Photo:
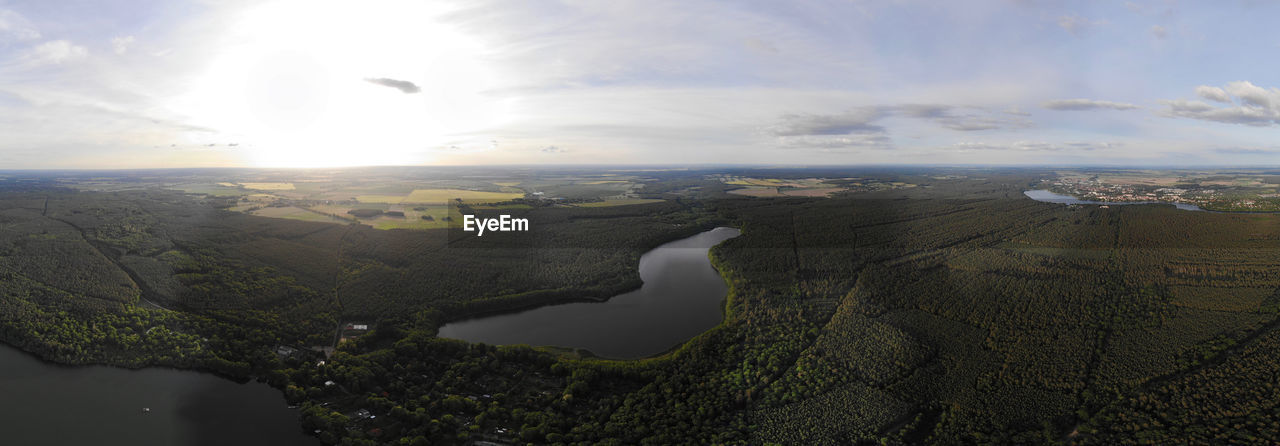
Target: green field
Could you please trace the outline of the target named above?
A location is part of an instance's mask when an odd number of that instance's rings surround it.
[[[277,191],[288,190],[294,190],[295,188],[294,183],[282,182],[249,182],[245,183],[238,183],[242,186],[248,189]]]
[[[524,193],[504,192],[492,192],[456,189],[416,189],[403,199],[402,203],[429,204],[436,204],[445,203],[455,199],[461,199],[465,202],[477,203],[505,201],[523,197]]]
[[[577,204],[576,206],[583,207],[603,207],[620,206],[642,204],[655,203],[665,201],[661,199],[650,199],[628,198],[623,199],[609,199],[598,202],[590,202]]]
[[[252,212],[253,215],[276,218],[282,218],[306,221],[339,223],[345,224],[350,222],[341,219],[319,213],[296,207],[265,207]]]
[[[202,194],[214,196],[238,196],[246,194],[244,190],[234,187],[228,187],[212,183],[206,184],[183,184],[166,187],[169,189],[179,190],[186,193],[197,194]]]

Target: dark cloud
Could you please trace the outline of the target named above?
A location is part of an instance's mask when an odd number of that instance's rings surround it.
[[[543,153],[553,153],[551,154],[567,153],[569,150],[556,146],[547,146],[539,150]]]
[[[1044,108],[1053,110],[1068,111],[1094,110],[1101,109],[1126,110],[1141,108],[1140,106],[1134,104],[1118,102],[1096,100],[1084,99],[1062,99],[1048,101],[1042,104]]]
[[[902,105],[862,107],[841,114],[831,115],[809,114],[791,114],[782,116],[780,123],[772,128],[774,136],[833,135],[858,135],[887,134],[887,129],[875,122],[893,115],[933,121],[946,128],[959,131],[976,131],[1006,128],[1023,128],[1031,126],[1031,122],[1021,115],[995,113],[979,107],[961,107],[937,104],[906,104]]]
[[[1104,150],[1120,146],[1120,143],[1095,142],[1075,142],[1055,143],[1039,141],[1018,141],[1010,143],[966,142],[957,143],[950,148],[965,151],[1007,151],[1040,152],[1084,151]]]
[[[1182,99],[1162,101],[1168,108],[1162,114],[1166,116],[1188,118],[1209,121],[1263,127],[1280,124],[1280,89],[1259,87],[1247,81],[1230,82],[1225,87],[1200,86],[1195,89],[1195,93],[1202,98],[1224,104],[1219,106],[1200,101]]]
[[[907,104],[888,108],[904,116],[923,119],[931,120],[946,128],[959,131],[977,131],[1007,128],[1025,128],[1031,126],[1031,122],[1024,118],[1025,114],[1011,113],[995,113],[980,107],[972,107],[931,104]]]
[[[412,94],[420,92],[420,88],[415,84],[409,81],[400,80],[388,78],[366,78],[365,81],[378,85],[384,86],[397,89],[406,94]]]
[[[1280,149],[1274,148],[1256,148],[1234,147],[1230,147],[1228,148],[1215,148],[1211,150],[1217,153],[1233,155],[1273,155],[1280,154]]]
[[[790,114],[782,116],[780,123],[773,128],[772,133],[777,136],[873,134],[886,133],[885,127],[871,123],[888,115],[878,107],[862,107],[842,114],[832,115],[808,114]]]

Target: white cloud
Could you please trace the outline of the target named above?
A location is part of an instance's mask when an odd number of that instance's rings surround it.
[[[73,44],[72,42],[65,40],[57,40],[45,42],[27,51],[23,58],[31,66],[51,64],[59,64],[84,58],[88,55],[88,51],[85,47]]]
[[[1273,106],[1280,103],[1280,89],[1273,88],[1269,91],[1261,87],[1259,87],[1247,81],[1238,81],[1229,83],[1224,90],[1231,95],[1237,98],[1246,105],[1265,108],[1273,108]]]
[[[135,41],[134,36],[131,35],[127,36],[116,36],[111,39],[111,43],[114,53],[118,55],[122,55],[125,54]]]
[[[1209,121],[1262,127],[1280,124],[1280,88],[1264,88],[1247,81],[1229,82],[1225,87],[1200,86],[1195,89],[1196,94],[1203,98],[1226,104],[1220,107],[1200,101],[1192,101],[1180,99],[1161,101],[1169,107],[1163,112],[1164,116],[1189,118]]]
[[[1231,101],[1230,97],[1224,89],[1218,87],[1206,86],[1203,85],[1196,87],[1195,92],[1200,97],[1218,102],[1226,103],[1230,103]]]
[[[1051,100],[1041,104],[1045,109],[1070,111],[1087,110],[1106,109],[1121,110],[1127,110],[1140,108],[1140,106],[1134,104],[1118,102],[1096,100],[1084,99],[1062,99],[1058,100]]]
[[[0,9],[0,43],[9,40],[18,40],[22,41],[38,39],[41,35],[38,31],[26,18],[14,11],[5,9]]]
[[[778,138],[777,143],[780,148],[787,149],[817,149],[826,150],[851,149],[890,149],[895,148],[888,134],[878,133],[876,134],[827,135],[807,135]]]

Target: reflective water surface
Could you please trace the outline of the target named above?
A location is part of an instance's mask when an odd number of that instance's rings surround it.
[[[297,411],[288,408],[281,392],[257,381],[241,384],[206,373],[158,368],[131,370],[102,366],[70,367],[44,362],[11,346],[0,344],[0,429],[3,433],[1,445],[319,445],[318,441],[302,432]]]
[[[722,319],[721,304],[727,293],[727,285],[712,266],[708,256],[709,247],[741,234],[737,229],[721,227],[663,245],[643,255],[638,269],[643,282],[641,289],[615,296],[604,302],[569,303],[542,307],[516,313],[504,314],[450,323],[440,327],[438,336],[499,345],[510,344],[549,345],[586,349],[599,356],[622,359],[633,359],[659,354],[719,324]]]

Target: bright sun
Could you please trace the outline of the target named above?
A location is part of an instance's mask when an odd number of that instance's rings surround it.
[[[280,1],[247,9],[223,38],[207,69],[174,106],[198,125],[214,129],[222,142],[239,144],[247,163],[259,167],[319,167],[429,163],[434,149],[450,140],[449,136],[492,126],[504,118],[504,103],[482,93],[496,86],[495,72],[483,63],[483,46],[459,31],[436,23],[433,18],[444,12],[428,2],[350,2]],[[371,78],[388,78],[412,82],[422,90],[413,94],[365,81]]]

